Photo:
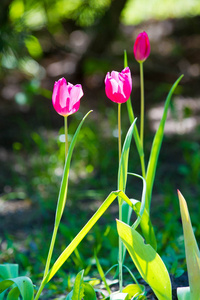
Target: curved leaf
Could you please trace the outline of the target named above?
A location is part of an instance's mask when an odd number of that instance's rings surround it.
[[[88,283],[84,283],[84,300],[97,300],[96,295],[96,294],[93,287]]]
[[[19,291],[18,287],[16,287],[12,289],[9,293],[6,299],[7,300],[18,300],[20,295],[20,291]]]
[[[21,277],[12,278],[5,280],[1,282],[0,283],[0,293],[2,292],[13,285],[14,284],[16,285],[21,295],[23,300],[32,300],[34,295],[34,291],[32,282],[30,278],[23,276],[19,276]]]
[[[140,234],[135,230],[126,224],[122,222],[117,220],[117,230],[133,261],[143,279],[147,282],[152,289],[159,300],[172,300],[172,294],[170,278],[167,270],[161,258],[151,246],[144,243],[144,240]]]

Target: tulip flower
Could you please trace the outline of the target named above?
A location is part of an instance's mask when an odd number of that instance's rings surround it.
[[[82,87],[80,84],[74,85],[70,83],[67,84],[65,78],[62,78],[55,82],[53,91],[52,100],[53,106],[57,113],[65,117],[74,113],[79,110],[80,104],[80,99],[83,95],[83,92]]]
[[[105,91],[107,96],[110,100],[119,104],[126,102],[129,98],[131,93],[132,87],[132,82],[130,69],[127,67],[120,73],[116,71],[108,72],[105,78]]]
[[[148,36],[146,32],[144,31],[137,36],[134,46],[133,50],[135,58],[138,62],[140,65],[140,75],[141,95],[141,111],[140,130],[140,134],[141,144],[143,148],[144,129],[144,83],[143,66],[143,62],[146,60],[150,53],[150,44]]]
[[[83,95],[83,92],[82,87],[80,84],[74,85],[70,83],[67,84],[65,78],[60,78],[54,85],[52,97],[52,101],[54,108],[58,114],[62,115],[64,117],[65,139],[65,148],[66,146],[65,154],[67,158],[68,150],[68,134],[67,117],[72,114],[79,110],[80,104],[80,100]]]
[[[145,31],[141,33],[137,36],[137,37],[135,42],[133,50],[135,58],[138,62],[144,62],[146,60],[150,53],[150,44],[148,36],[146,32]]]

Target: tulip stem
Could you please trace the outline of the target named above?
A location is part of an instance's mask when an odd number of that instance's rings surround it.
[[[140,134],[141,144],[143,148],[144,131],[144,83],[143,66],[143,62],[140,62],[140,78],[141,94],[141,108],[140,117],[141,115],[140,122]]]
[[[123,280],[123,252],[122,241],[120,237],[119,238],[119,262],[118,260],[119,268],[119,288],[120,292],[122,292]],[[120,166],[121,152],[121,103],[118,103],[118,144],[119,160],[119,164]],[[121,205],[119,200],[119,220],[123,221],[122,220],[122,203]]]
[[[67,116],[64,116],[64,126],[65,130],[64,128],[65,132],[65,159],[66,159],[68,152],[68,129],[67,120]]]
[[[118,144],[119,158],[119,162],[120,164],[121,154],[121,103],[118,103]]]

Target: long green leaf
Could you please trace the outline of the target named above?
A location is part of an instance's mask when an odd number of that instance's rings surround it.
[[[173,85],[169,92],[165,103],[163,115],[161,120],[157,131],[154,138],[152,146],[149,160],[148,164],[146,177],[147,189],[147,195],[146,208],[148,212],[150,211],[150,207],[152,192],[155,176],[156,169],[157,167],[157,163],[163,138],[164,132],[165,123],[167,118],[167,114],[171,99],[172,95],[183,76],[182,74],[176,81]]]
[[[102,267],[99,261],[96,252],[94,256],[95,256],[95,257],[97,269],[99,274],[101,278],[104,283],[105,287],[109,294],[111,294],[111,291],[109,285],[107,283],[105,275]]]
[[[131,125],[128,131],[123,145],[121,157],[119,165],[118,178],[118,189],[123,191],[124,192],[125,192],[127,179],[128,161],[129,155],[130,145],[132,137],[132,133],[135,125],[136,119],[135,119],[133,123]]]
[[[65,164],[63,176],[62,180],[59,194],[57,207],[56,212],[55,223],[57,226],[60,222],[66,202],[67,193],[68,185],[68,179],[70,166],[71,160],[72,155],[77,138],[80,130],[86,118],[90,113],[92,111],[89,111],[84,117],[80,123],[74,135],[69,148],[68,153]]]
[[[122,222],[117,220],[117,230],[133,261],[143,279],[147,282],[152,289],[159,300],[172,300],[172,294],[170,278],[167,270],[161,258],[151,246],[144,243],[144,240],[140,234],[135,230],[126,224]]]
[[[48,273],[51,261],[51,259],[54,247],[58,229],[62,216],[66,202],[67,196],[68,184],[68,180],[70,165],[72,155],[75,144],[80,130],[84,121],[88,115],[91,111],[89,111],[84,117],[80,123],[74,135],[69,148],[65,164],[62,180],[61,184],[58,198],[56,211],[54,228],[53,230],[52,237],[46,262],[43,278],[46,277],[47,273]],[[39,295],[41,292],[42,287],[40,286],[38,293],[36,295],[35,300],[38,299]]]
[[[200,254],[199,250],[194,234],[187,205],[187,204],[182,194],[178,190],[178,194],[180,207],[182,222],[184,237],[185,248],[188,273],[190,289],[190,300],[199,300],[200,296]]]
[[[123,145],[121,157],[119,165],[118,178],[118,190],[120,190],[124,192],[125,193],[127,178],[128,167],[129,153],[132,136],[133,130],[136,122],[136,118],[133,123],[131,125],[128,131]],[[130,217],[132,212],[131,208],[129,209],[130,206],[125,202],[121,201],[120,197],[119,200],[119,204],[122,205],[122,202],[123,204],[122,211],[122,219],[124,222],[129,224]]]
[[[116,198],[116,197],[120,197],[125,201],[134,209],[133,205],[129,198],[121,191],[115,191],[110,193],[110,194],[96,212],[86,224],[72,241],[66,248],[58,258],[48,273],[45,277],[41,285],[43,288],[46,283],[50,281],[50,280],[56,273],[59,269],[72,253],[86,235],[98,220],[101,217],[111,204]]]

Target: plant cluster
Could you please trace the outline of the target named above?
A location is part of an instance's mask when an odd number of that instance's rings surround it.
[[[124,57],[124,68],[121,72],[113,71],[105,76],[105,92],[108,98],[118,104],[118,151],[119,155],[117,189],[111,192],[99,208],[52,265],[52,257],[57,235],[67,199],[69,173],[72,154],[82,126],[91,111],[87,113],[78,126],[69,145],[68,140],[68,116],[77,112],[80,106],[80,101],[84,94],[81,84],[73,85],[62,78],[55,82],[52,98],[53,105],[57,113],[64,117],[65,141],[65,165],[56,210],[54,227],[41,283],[39,287],[35,287],[30,278],[25,276],[19,276],[18,265],[12,264],[6,264],[0,265],[0,299],[16,300],[20,297],[25,300],[37,300],[42,297],[42,293],[45,286],[53,277],[78,246],[83,239],[109,207],[113,201],[118,200],[119,218],[116,222],[119,241],[118,263],[110,267],[109,271],[115,267],[118,276],[119,290],[112,292],[100,263],[95,252],[97,269],[108,293],[108,297],[101,291],[102,299],[113,300],[146,299],[146,293],[144,285],[140,284],[125,262],[126,250],[128,252],[141,277],[145,280],[159,300],[172,300],[172,288],[169,274],[163,261],[157,252],[157,241],[151,218],[151,199],[158,159],[163,138],[166,119],[172,95],[182,77],[179,77],[170,90],[167,96],[162,117],[153,141],[149,159],[147,166],[145,165],[144,140],[144,87],[143,64],[150,54],[150,42],[146,32],[141,32],[135,41],[133,53],[140,66],[141,103],[140,130],[137,129],[137,119],[135,118],[130,97],[132,89],[132,81],[131,72],[128,66],[126,51]],[[186,202],[179,190],[178,192],[184,235],[189,282],[189,287],[181,287],[177,289],[178,300],[199,300],[200,290],[199,282],[200,278],[200,255],[193,231]],[[80,270],[76,277],[72,291],[64,298],[68,300],[97,300],[96,291],[92,284],[84,280],[84,270]],[[126,194],[127,177],[135,176],[142,180],[143,186],[141,200],[129,198]],[[134,138],[141,166],[141,175],[129,171],[128,163],[132,137]],[[127,104],[128,115],[131,123],[122,146],[121,133],[121,106],[123,102]],[[123,273],[124,269],[128,270],[133,283],[124,287]],[[131,217],[133,210],[136,215],[136,220],[131,224]],[[141,231],[137,230],[140,226]]]

